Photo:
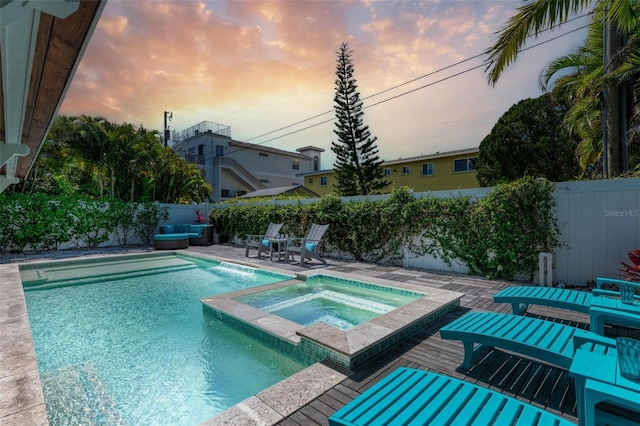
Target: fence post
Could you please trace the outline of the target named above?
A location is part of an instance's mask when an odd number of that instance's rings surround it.
[[[539,277],[538,275],[539,286],[552,287],[553,285],[553,276],[552,253],[542,252],[539,255]]]

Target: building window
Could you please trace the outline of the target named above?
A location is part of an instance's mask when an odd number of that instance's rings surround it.
[[[320,176],[320,185],[322,186],[326,186],[327,184],[327,178],[326,176],[322,176],[321,178]]]
[[[390,176],[391,174],[391,169],[389,168],[384,168],[383,170],[384,176]]]
[[[300,160],[298,159],[293,159],[292,162],[292,169],[297,170],[299,170],[300,166]]]
[[[228,189],[222,189],[221,192],[221,197],[224,198],[229,198],[230,196],[231,191]]]
[[[308,180],[308,184],[313,184],[314,181],[313,178],[309,178]]]
[[[224,146],[222,145],[216,145],[216,150],[215,155],[216,157],[220,157],[224,156]]]
[[[198,144],[198,155],[204,155],[204,148],[205,148],[204,144],[200,144],[199,146]]]
[[[262,183],[267,183],[268,185],[269,181],[268,179],[260,179],[258,180]]]
[[[410,174],[410,166],[406,165],[404,166],[402,166],[402,173],[403,175],[407,175]]]
[[[263,157],[267,157],[269,156],[268,153],[260,152],[259,151],[259,156]]]
[[[475,164],[478,157],[473,157],[469,158],[458,159],[454,160],[454,173],[463,172],[475,171]]]
[[[433,162],[430,162],[422,164],[422,175],[425,176],[433,176],[434,174],[434,164]]]

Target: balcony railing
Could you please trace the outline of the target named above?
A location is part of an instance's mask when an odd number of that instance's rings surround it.
[[[184,158],[187,163],[195,163],[199,165],[204,165],[205,163],[205,156],[191,153],[184,153]]]
[[[231,130],[230,126],[220,124],[208,121],[204,121],[200,123],[180,132],[173,131],[172,136],[173,145],[179,144],[190,138],[203,133],[211,133],[227,137],[231,136]]]

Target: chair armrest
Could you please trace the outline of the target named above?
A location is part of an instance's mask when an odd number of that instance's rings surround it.
[[[595,296],[620,296],[620,292],[616,290],[609,290],[598,288],[594,288],[591,293]]]
[[[640,283],[635,282],[633,281],[629,281],[617,279],[609,278],[597,278],[596,281],[596,287],[597,289],[601,289],[602,285],[606,283],[614,284],[618,285],[625,284],[630,284],[638,288],[640,288]]]
[[[586,344],[601,345],[610,348],[616,348],[616,342],[614,339],[599,335],[595,333],[580,329],[575,332],[573,336],[574,351],[580,348]]]

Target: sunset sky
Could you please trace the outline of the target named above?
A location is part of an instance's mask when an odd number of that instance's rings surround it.
[[[205,120],[230,126],[232,139],[289,150],[313,144],[326,150],[321,167],[331,168],[335,158],[330,149],[334,137],[333,109],[336,53],[343,41],[353,50],[354,73],[364,107],[364,121],[377,141],[381,157],[386,160],[478,147],[499,117],[520,100],[541,95],[538,80],[540,71],[549,62],[580,47],[586,35],[586,18],[578,19],[529,42],[530,46],[558,36],[562,37],[521,53],[517,63],[509,68],[495,87],[489,86],[481,65],[484,56],[472,59],[489,47],[499,31],[521,2],[513,0],[368,1],[307,0],[270,1],[108,0],[59,113],[102,116],[115,123],[127,122],[162,131],[165,110],[173,113],[170,129],[180,131]]]

